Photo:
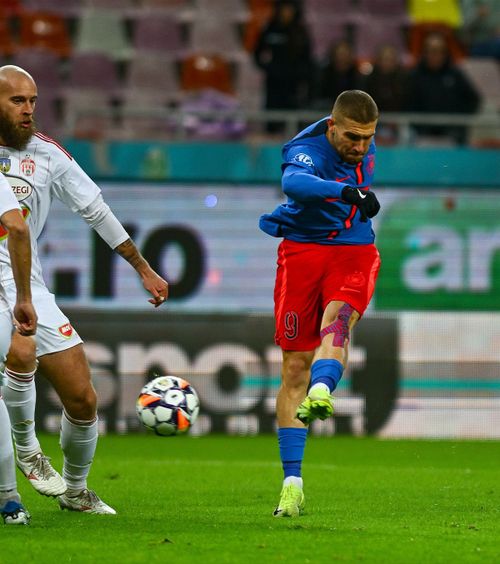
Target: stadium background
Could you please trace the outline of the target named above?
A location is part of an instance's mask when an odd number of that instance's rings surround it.
[[[117,257],[78,219],[56,202],[40,244],[46,279],[84,339],[100,401],[101,431],[126,432],[139,429],[133,406],[140,387],[155,373],[170,373],[190,379],[201,395],[203,411],[193,432],[200,435],[213,431],[247,434],[272,431],[274,398],[279,381],[280,353],[273,344],[272,293],[277,242],[258,231],[258,217],[279,204],[280,143],[305,120],[320,116],[304,111],[275,114],[288,125],[282,135],[267,136],[263,124],[273,116],[262,111],[262,79],[247,49],[259,2],[133,1],[39,2],[4,0],[2,63],[17,62],[32,72],[40,89],[39,120],[42,130],[60,139],[102,188],[104,196],[150,262],[171,282],[171,296],[165,308],[152,312],[132,269]],[[386,437],[500,437],[500,243],[497,196],[500,187],[498,65],[493,59],[472,59],[466,55],[459,61],[483,96],[481,111],[473,117],[432,116],[433,120],[463,123],[470,129],[469,145],[459,147],[433,140],[418,143],[411,126],[426,116],[382,115],[381,125],[397,128],[397,140],[379,148],[375,188],[383,206],[374,223],[383,264],[373,304],[352,338],[351,364],[339,389],[336,418],[313,426],[314,434],[371,433]],[[355,38],[368,16],[384,29],[398,28],[411,65],[414,30],[429,23],[459,29],[460,17],[454,2],[436,2],[430,17],[418,12],[419,2],[359,2],[348,3],[352,10],[342,24]],[[229,113],[189,111],[178,102],[185,93],[183,65],[194,51],[208,59],[217,49],[225,53],[234,83],[232,94],[239,106]],[[139,43],[138,24],[151,18],[180,25],[178,44],[164,44],[152,53]],[[38,378],[38,428],[56,431],[60,412],[55,394]],[[154,59],[157,79],[173,83],[134,83],[132,70],[144,59]],[[25,18],[65,36],[37,44],[36,24],[30,39]],[[312,32],[320,14],[321,1],[304,2]],[[377,46],[375,42],[358,57],[360,66],[369,64]],[[175,32],[159,34],[171,42]]]

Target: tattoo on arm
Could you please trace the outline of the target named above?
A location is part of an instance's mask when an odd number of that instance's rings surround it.
[[[136,269],[143,265],[148,264],[144,258],[137,248],[133,241],[130,238],[125,241],[116,247],[114,250],[128,262]]]

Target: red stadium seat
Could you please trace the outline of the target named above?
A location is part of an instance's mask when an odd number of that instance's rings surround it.
[[[181,88],[186,91],[199,90],[210,88],[226,93],[232,94],[234,90],[232,82],[231,68],[227,60],[220,55],[202,54],[196,54],[188,57],[182,61],[181,70]]]
[[[67,28],[65,19],[58,14],[46,12],[22,12],[19,17],[19,43],[20,47],[32,48],[34,47],[46,49],[53,52],[62,58],[66,58],[70,56],[72,49],[69,32]]]

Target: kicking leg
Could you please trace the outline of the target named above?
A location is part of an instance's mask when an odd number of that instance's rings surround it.
[[[43,374],[52,384],[62,402],[64,409],[62,416],[60,441],[64,456],[63,476],[68,486],[67,492],[59,498],[60,508],[90,513],[115,514],[115,510],[106,504],[92,491],[87,489],[87,479],[96,449],[98,436],[96,406],[97,402],[96,393],[91,381],[90,371],[82,343],[65,350],[44,355],[39,358],[40,368]]]
[[[304,506],[303,484],[301,474],[301,468],[307,435],[307,428],[295,416],[297,408],[304,399],[306,395],[310,377],[309,370],[313,356],[313,351],[302,352],[292,351],[283,351],[282,382],[277,397],[278,436],[280,453],[284,474],[283,486],[279,503],[274,512],[274,516],[279,517],[287,516],[294,517],[299,515]]]
[[[306,425],[318,418],[325,419],[333,414],[333,399],[331,394],[337,386],[342,376],[345,367],[347,363],[350,332],[359,319],[359,313],[346,302],[332,301],[326,306],[321,325],[321,344],[315,354],[311,369],[311,386],[308,394],[297,410],[297,417]]]
[[[34,488],[43,495],[56,496],[63,494],[66,490],[66,485],[61,477],[50,464],[50,459],[44,455],[35,432],[35,417],[36,389],[34,381],[34,376],[37,366],[34,340],[30,337],[24,337],[14,332],[5,368],[6,383],[3,388],[4,399],[8,409],[14,441],[16,446],[16,458],[18,467],[26,476]]]

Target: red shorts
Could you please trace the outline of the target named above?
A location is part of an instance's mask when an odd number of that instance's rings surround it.
[[[372,297],[380,265],[380,256],[374,244],[364,245],[324,245],[313,243],[299,243],[283,239],[278,249],[278,265],[274,295],[276,327],[275,343],[284,350],[301,351],[314,350],[320,343],[320,326],[324,310],[330,301],[343,301],[352,306],[360,315],[364,313]]]

